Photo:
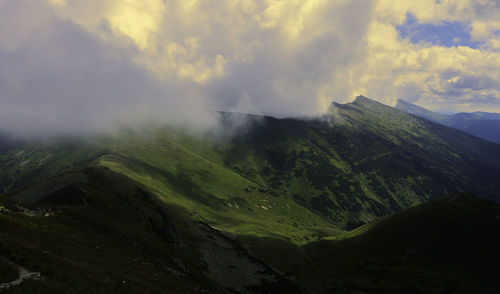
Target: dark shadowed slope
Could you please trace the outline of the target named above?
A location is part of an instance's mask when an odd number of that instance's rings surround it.
[[[500,249],[500,206],[486,200],[467,195],[457,195],[428,203],[378,220],[342,235],[300,246],[284,238],[243,234],[231,234],[207,224],[203,218],[177,205],[168,204],[139,183],[100,167],[92,167],[77,173],[69,173],[59,179],[66,185],[58,191],[48,192],[44,186],[36,185],[29,189],[4,195],[1,200],[4,207],[0,215],[0,254],[4,262],[0,268],[5,273],[4,282],[17,279],[9,264],[15,264],[40,274],[40,278],[28,279],[19,285],[3,291],[1,293],[484,293],[495,293],[500,287],[498,283]]]
[[[499,275],[500,251],[500,206],[489,201],[465,194],[459,194],[439,200],[430,202],[381,219],[361,227],[335,240],[329,241],[314,242],[300,248],[280,244],[282,249],[277,251],[272,241],[264,242],[251,248],[275,266],[296,277],[299,285],[303,285],[307,293],[497,293],[500,289]]]
[[[293,281],[284,277],[266,263],[256,258],[237,242],[222,232],[211,227],[204,222],[203,217],[176,205],[168,204],[141,184],[101,167],[91,167],[78,172],[66,173],[50,180],[51,186],[44,182],[32,186],[28,189],[4,195],[0,200],[3,208],[0,214],[0,256],[6,263],[0,263],[0,269],[8,274],[0,282],[16,279],[14,271],[7,267],[9,262],[40,273],[40,279],[29,279],[18,286],[9,288],[6,293],[260,293],[297,293],[297,287]]]
[[[483,112],[464,113],[450,114],[451,115],[437,113],[399,99],[396,108],[407,112],[444,125],[461,130],[465,132],[473,135],[493,142],[500,143],[500,114]]]

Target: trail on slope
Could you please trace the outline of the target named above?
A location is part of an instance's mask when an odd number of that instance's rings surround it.
[[[29,279],[33,279],[35,280],[40,278],[41,274],[38,272],[31,272],[27,270],[27,269],[12,262],[11,261],[1,257],[0,258],[4,260],[18,269],[18,273],[19,275],[18,279],[9,282],[3,283],[0,284],[0,289],[4,289],[19,285],[24,281]]]

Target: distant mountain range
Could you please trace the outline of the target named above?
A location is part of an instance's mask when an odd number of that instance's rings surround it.
[[[421,117],[447,126],[458,129],[473,135],[493,142],[500,143],[500,114],[496,113],[479,112],[448,114],[443,114],[431,111],[419,106],[410,103],[403,100],[397,100],[396,108],[401,110]]]
[[[40,274],[41,279],[24,282],[10,293],[410,293],[444,293],[464,288],[466,293],[499,289],[498,274],[500,231],[498,205],[485,199],[500,203],[500,145],[359,96],[354,102],[346,104],[333,103],[326,115],[315,119],[278,118],[234,113],[220,113],[220,128],[215,132],[195,135],[181,128],[168,126],[125,129],[113,136],[63,137],[11,144],[6,140],[0,157],[0,286],[16,278],[16,266]]]

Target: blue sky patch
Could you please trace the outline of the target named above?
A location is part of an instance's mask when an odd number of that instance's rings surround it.
[[[419,23],[413,14],[407,14],[406,21],[401,25],[395,27],[397,29],[401,38],[409,38],[412,43],[427,42],[436,45],[449,47],[458,46],[467,46],[473,48],[478,48],[481,43],[472,41],[470,37],[470,29],[468,25],[460,22],[443,22],[439,24]]]

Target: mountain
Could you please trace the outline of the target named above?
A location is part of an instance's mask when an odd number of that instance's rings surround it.
[[[93,167],[76,174],[66,174],[64,181],[71,183],[64,191],[43,193],[44,187],[36,186],[30,190],[4,196],[3,201],[6,206],[0,215],[0,269],[4,272],[0,285],[16,278],[19,265],[40,279],[28,279],[19,285],[1,291],[7,293],[336,293],[494,293],[500,286],[497,280],[500,242],[500,205],[472,196],[460,194],[427,203],[380,219],[350,232],[300,245],[278,236],[261,236],[254,234],[235,235],[209,225],[201,217],[196,220],[180,207],[166,204],[139,184],[104,168]],[[23,203],[22,210],[14,205],[14,200]]]
[[[297,293],[297,287],[294,282],[252,255],[230,235],[206,223],[207,214],[203,211],[189,210],[169,203],[140,183],[103,167],[87,167],[79,172],[69,172],[33,185],[28,188],[4,195],[0,217],[0,256],[12,266],[8,276],[1,283],[16,276],[16,267],[22,267],[33,273],[39,273],[41,279],[33,279],[11,288],[13,293],[226,293],[230,291],[241,293],[259,293],[272,288],[274,293]],[[228,217],[225,207],[216,207],[221,210],[220,217],[226,217],[227,221],[245,224],[243,220]]]
[[[443,114],[436,112],[431,111],[422,107],[416,105],[405,101],[400,99],[398,99],[395,108],[424,118],[438,123],[444,124],[448,120],[451,115]]]
[[[354,102],[345,105],[333,104],[329,114],[321,119],[308,121],[293,119],[250,118],[250,128],[241,136],[236,136],[229,147],[222,151],[227,166],[255,182],[261,182],[279,195],[285,195],[306,207],[321,214],[342,228],[352,228],[377,217],[421,203],[431,199],[459,191],[472,191],[490,199],[496,199],[496,177],[499,166],[499,146],[413,116],[363,97],[358,97]]]
[[[0,155],[0,267],[11,278],[21,266],[31,273],[40,273],[42,280],[30,279],[8,291],[55,293],[106,293],[211,292],[262,293],[330,292],[330,288],[340,287],[345,291],[356,291],[348,287],[366,286],[376,268],[355,278],[358,255],[368,259],[363,246],[354,246],[351,254],[347,251],[358,237],[347,238],[383,225],[382,220],[391,215],[454,193],[467,191],[499,203],[500,146],[451,128],[437,124],[360,96],[353,103],[332,105],[328,114],[315,119],[278,118],[232,113],[220,113],[220,128],[200,135],[178,127],[146,126],[142,129],[124,129],[114,135],[86,137],[63,137],[30,141]],[[380,269],[386,272],[376,289],[397,289],[384,284],[395,282],[409,264],[399,267],[388,264]],[[373,248],[388,253],[407,236],[392,237]],[[342,264],[335,272],[346,271],[340,282],[328,276],[327,261]],[[472,271],[465,271],[466,283],[483,287],[483,281],[470,277]],[[477,199],[481,211],[498,206],[485,200]],[[418,274],[434,267],[420,263],[417,272],[412,272],[418,281]],[[321,258],[323,243],[333,251]],[[483,226],[496,227],[496,220],[492,217]],[[450,263],[436,271],[443,274],[454,264]],[[430,284],[435,277],[430,274],[421,278]],[[317,263],[325,275],[310,267]],[[336,247],[340,256],[346,259],[334,259]]]
[[[497,277],[500,272],[497,266],[500,261],[500,220],[500,206],[468,194],[457,194],[446,198],[429,202],[380,219],[334,239],[313,242],[299,248],[280,244],[282,249],[273,248],[273,243],[269,241],[260,247],[254,248],[260,258],[272,261],[272,265],[292,274],[305,289],[304,293],[496,293],[500,288],[500,284]]]
[[[442,114],[434,112],[399,99],[395,107],[401,110],[450,127],[458,129],[473,135],[493,142],[500,143],[500,114],[494,113],[481,112],[448,114]]]
[[[250,218],[255,226],[268,234],[267,221],[254,215],[273,213],[288,219],[287,226],[297,226],[305,232],[292,237],[307,243],[304,238],[313,227],[319,236],[338,229],[351,229],[377,218],[427,201],[457,192],[466,191],[499,202],[496,191],[500,190],[498,179],[500,172],[500,146],[414,116],[363,97],[358,97],[352,104],[332,104],[329,114],[317,119],[281,119],[243,114],[221,113],[221,126],[217,134],[192,135],[188,131],[170,127],[146,127],[142,131],[124,130],[113,137],[67,138],[48,139],[25,144],[0,157],[0,190],[6,191],[23,187],[33,182],[68,171],[79,170],[91,164],[104,167],[137,181],[171,202],[191,210],[206,211],[214,226],[226,226],[235,233],[241,229],[241,225],[227,225],[218,208],[249,207],[250,216],[242,216],[240,220]],[[282,236],[290,237],[289,229],[284,229]]]

